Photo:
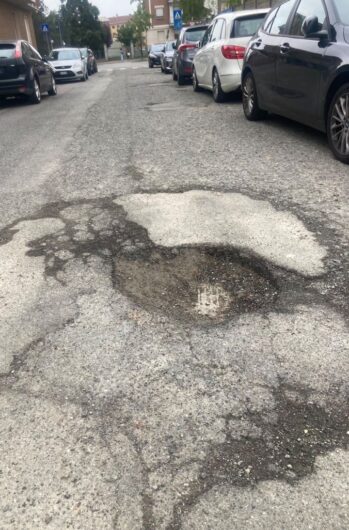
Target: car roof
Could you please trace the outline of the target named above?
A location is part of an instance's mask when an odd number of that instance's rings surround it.
[[[246,17],[257,14],[266,14],[270,11],[270,7],[261,9],[246,10],[242,10],[218,14],[215,18],[223,18],[229,21],[242,17]]]

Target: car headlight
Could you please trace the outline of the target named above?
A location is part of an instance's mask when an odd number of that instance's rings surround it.
[[[73,64],[72,67],[72,68],[77,69],[81,69],[82,65],[80,62],[77,62]]]

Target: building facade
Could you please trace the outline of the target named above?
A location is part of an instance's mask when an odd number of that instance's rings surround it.
[[[127,15],[125,16],[117,16],[106,19],[108,21],[110,28],[113,41],[117,41],[118,31],[119,27],[124,25],[131,21],[132,19],[132,15]]]
[[[35,4],[29,0],[0,0],[0,39],[22,39],[28,41],[35,47],[37,46],[35,35],[32,17]]]
[[[168,40],[174,40],[173,17],[173,0],[144,0],[144,6],[150,14],[152,26],[146,33],[146,42],[147,46],[158,43],[162,43]]]

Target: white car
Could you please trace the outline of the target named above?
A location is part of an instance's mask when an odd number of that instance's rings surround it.
[[[53,49],[49,55],[48,60],[54,70],[54,75],[56,80],[71,79],[75,79],[85,81],[88,79],[87,61],[83,58],[79,48],[60,48],[58,49]]]
[[[237,11],[221,14],[216,17],[206,31],[202,40],[198,45],[199,49],[193,61],[193,87],[195,92],[205,87],[213,92],[213,97],[216,102],[223,102],[226,94],[238,90],[241,85],[241,71],[246,47],[250,39],[256,32],[270,9],[257,9],[255,10]]]

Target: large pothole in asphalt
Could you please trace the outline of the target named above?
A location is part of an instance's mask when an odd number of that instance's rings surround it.
[[[115,279],[122,292],[144,307],[157,310],[180,319],[208,323],[219,323],[237,314],[270,308],[277,296],[277,285],[264,266],[242,257],[238,253],[224,249],[212,248],[180,248],[168,249],[153,247],[150,251],[139,254],[119,254],[115,259]]]

